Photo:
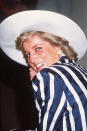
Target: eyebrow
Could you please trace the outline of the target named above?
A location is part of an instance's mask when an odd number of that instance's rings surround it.
[[[36,48],[38,46],[42,46],[39,44],[34,46],[33,45],[32,49]]]
[[[24,54],[29,53],[29,51],[24,51],[23,50]]]
[[[31,48],[33,49],[39,46],[41,46],[41,44],[37,44],[39,45],[35,45]],[[22,51],[25,53],[29,53],[29,51]]]

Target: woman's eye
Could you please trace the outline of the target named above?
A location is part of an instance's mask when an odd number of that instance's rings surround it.
[[[28,53],[26,54],[25,55],[26,58],[30,57],[30,54]]]
[[[35,48],[35,51],[39,51],[41,48],[42,47],[39,47]]]

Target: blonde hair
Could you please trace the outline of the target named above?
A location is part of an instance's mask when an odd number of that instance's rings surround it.
[[[77,54],[74,50],[69,44],[69,43],[65,38],[55,35],[54,35],[50,33],[39,31],[31,31],[23,33],[18,37],[17,36],[16,45],[18,49],[21,49],[22,45],[22,43],[27,39],[32,39],[32,37],[37,36],[41,37],[40,38],[49,42],[53,45],[59,46],[62,50],[65,55],[69,58],[73,60],[77,61],[78,57],[77,59]]]

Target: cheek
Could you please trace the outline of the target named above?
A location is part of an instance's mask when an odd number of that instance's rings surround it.
[[[40,51],[38,54],[38,58],[45,59],[46,57],[47,55],[48,57],[48,52],[46,51]]]
[[[55,63],[56,59],[55,61],[56,57],[56,51],[52,49],[54,48],[45,48],[44,50],[39,52],[38,54],[38,58],[39,60],[42,59],[45,63],[46,61],[47,65],[51,65],[51,64]]]
[[[44,55],[41,55],[41,58],[47,63],[52,63],[52,62],[54,58],[52,57],[54,56],[50,54],[53,53],[49,51],[48,53],[47,51],[42,54]]]
[[[47,62],[49,66],[54,63],[58,61],[58,57],[56,51],[51,50],[47,55],[46,53],[45,59]]]

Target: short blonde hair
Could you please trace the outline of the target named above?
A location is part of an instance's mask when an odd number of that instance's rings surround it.
[[[27,39],[32,39],[32,37],[37,36],[41,37],[40,38],[49,42],[53,45],[59,46],[62,50],[65,55],[69,58],[73,60],[77,61],[78,57],[77,59],[77,54],[74,50],[69,44],[68,40],[67,40],[64,38],[50,33],[39,31],[31,31],[23,33],[18,37],[17,36],[16,45],[18,49],[21,49],[22,45],[22,43]]]

